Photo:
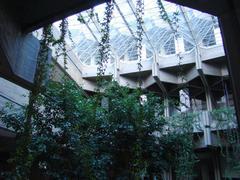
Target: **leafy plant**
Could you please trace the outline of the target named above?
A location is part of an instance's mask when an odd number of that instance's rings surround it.
[[[194,165],[197,161],[197,159],[194,153],[193,131],[193,123],[194,125],[197,120],[196,119],[196,114],[186,113],[181,113],[183,114],[178,114],[170,117],[168,122],[168,133],[166,134],[166,138],[174,147],[170,148],[175,152],[174,160],[172,164],[176,164],[175,165],[176,178],[181,180],[182,179],[190,179],[195,176],[194,175],[193,170]],[[174,145],[174,142],[178,142],[178,143]]]
[[[51,31],[51,25],[43,28],[42,39],[40,43],[41,47],[40,52],[38,57],[37,68],[34,79],[34,86],[30,94],[29,99],[29,105],[25,108],[23,112],[19,112],[15,113],[5,116],[3,116],[2,121],[6,123],[7,127],[12,127],[17,133],[16,140],[17,146],[16,150],[13,155],[9,162],[15,164],[14,178],[20,179],[23,177],[28,176],[33,162],[33,157],[30,151],[29,147],[31,143],[33,129],[32,131],[33,116],[35,115],[38,108],[36,105],[37,99],[39,94],[43,91],[44,81],[47,75],[48,58],[49,48],[53,41],[53,37]],[[13,120],[16,119],[16,122]]]
[[[29,150],[28,155],[32,159],[28,159],[30,172],[37,169],[42,175],[52,178],[108,179],[124,178],[131,179],[138,178],[143,175],[149,175],[153,176],[157,175],[164,170],[170,167],[175,168],[177,173],[184,173],[184,177],[189,174],[194,163],[193,159],[192,132],[191,128],[193,116],[185,114],[172,117],[169,119],[164,118],[164,107],[160,98],[153,94],[145,92],[146,101],[140,101],[143,91],[139,89],[135,90],[119,86],[116,82],[108,83],[105,87],[104,93],[90,97],[86,97],[83,90],[76,86],[74,82],[68,81],[64,84],[53,82],[49,82],[44,91],[38,97],[35,105],[39,107],[32,118],[32,132],[28,147]],[[21,122],[24,117],[24,113],[16,114],[3,114],[0,119],[5,119],[5,122],[16,131],[17,135],[21,135],[25,128]],[[26,179],[31,175],[21,174],[17,177]],[[12,163],[16,163],[23,159],[18,159]]]
[[[216,123],[215,127],[217,131],[217,135],[218,145],[220,146],[221,150],[222,156],[226,157],[227,161],[227,163],[231,165],[235,170],[239,171],[240,169],[240,158],[239,154],[240,150],[240,139],[239,130],[236,126],[236,119],[235,115],[234,108],[228,107],[222,107],[224,108],[214,109],[211,113],[211,114]],[[226,173],[228,173],[228,169],[226,169]]]
[[[45,81],[46,77],[48,50],[49,46],[58,46],[59,56],[63,56],[65,71],[67,63],[66,39],[68,23],[64,18],[60,25],[61,35],[59,40],[54,39],[51,32],[51,27],[44,28],[42,42],[41,40],[42,49],[39,55],[39,65],[35,80],[35,85],[31,93],[29,105],[22,110],[1,112],[1,120],[5,122],[7,126],[15,131],[17,136],[17,148],[9,162],[13,165],[13,170],[7,174],[10,179],[33,179],[36,171],[40,176],[55,179],[138,179],[144,175],[159,176],[162,171],[171,168],[175,169],[178,179],[190,178],[192,174],[192,168],[195,161],[193,152],[192,123],[194,116],[190,114],[180,114],[169,119],[164,116],[164,106],[161,98],[152,93],[137,89],[131,89],[127,87],[122,87],[115,82],[106,82],[102,91],[93,96],[87,97],[82,89],[64,76],[62,82]],[[98,77],[103,77],[105,69],[104,65],[110,57],[110,41],[109,37],[110,29],[109,24],[112,18],[113,4],[110,0],[106,7],[104,20],[102,24],[102,38],[99,46],[100,58],[98,65]],[[141,15],[144,10],[139,8],[139,25],[142,25]],[[142,28],[138,35],[142,39]],[[146,96],[146,100],[141,100],[142,95]],[[138,5],[143,8],[143,4]]]

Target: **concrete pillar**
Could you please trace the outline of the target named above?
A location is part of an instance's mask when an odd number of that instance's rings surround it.
[[[209,171],[208,166],[204,165],[202,165],[201,168],[202,180],[210,180],[209,173]]]
[[[188,89],[184,88],[186,89],[183,89],[179,91],[180,103],[181,103],[180,106],[181,112],[185,112],[189,110],[190,106],[190,100],[189,93]]]
[[[145,43],[144,45],[143,43],[141,52],[142,54],[142,60],[146,60],[147,58],[147,51]]]
[[[201,119],[203,120],[203,124],[204,128],[203,131],[204,135],[203,133],[204,137],[204,144],[206,147],[210,145],[212,145],[211,132],[210,119],[210,115],[208,111],[203,111],[202,114]]]
[[[172,171],[170,167],[169,171],[165,171],[164,169],[163,173],[163,180],[172,180]]]
[[[209,111],[212,111],[213,109],[213,99],[211,97],[211,93],[209,89],[210,88],[206,88],[205,90],[206,102],[207,107],[207,111],[203,111],[203,115],[204,131],[204,138],[205,146],[208,146],[212,144],[211,137],[211,122],[210,115]]]
[[[222,39],[221,32],[219,27],[215,28],[214,29],[214,34],[216,42],[216,45],[222,45]]]
[[[119,79],[120,73],[119,75],[120,67],[120,58],[116,58],[116,60],[114,62],[114,72],[113,76],[114,80],[118,82],[119,84]]]
[[[170,106],[168,97],[165,97],[164,100],[164,115],[165,117],[169,117],[170,115],[170,107],[168,106]]]
[[[219,15],[220,26],[223,37],[224,46],[226,54],[228,61],[229,74],[230,74],[232,86],[233,88],[233,92],[235,107],[237,113],[238,125],[240,125],[240,83],[239,79],[240,73],[240,44],[240,24],[238,20],[238,16],[237,12],[233,9],[232,11],[225,13],[220,16]]]
[[[207,110],[210,111],[213,109],[213,104],[214,100],[211,92],[210,86],[207,80],[203,70],[202,67],[202,63],[200,51],[198,46],[196,47],[195,60],[196,64],[196,68],[198,72],[199,76],[200,77],[204,87],[205,93],[206,98]]]
[[[213,104],[212,100],[213,102],[211,95],[211,93],[209,89],[205,89],[205,93],[206,101],[207,109],[208,111],[212,111],[213,109]]]
[[[175,40],[175,44],[176,54],[181,53],[185,51],[184,46],[184,41],[183,37],[176,37]]]
[[[219,158],[215,156],[213,159],[214,172],[215,180],[221,180],[221,176],[220,167]]]

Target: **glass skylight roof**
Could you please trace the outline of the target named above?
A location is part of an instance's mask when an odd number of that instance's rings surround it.
[[[173,13],[178,12],[177,35],[173,33],[172,24],[163,20],[160,16],[157,0],[146,0],[144,7],[144,23],[143,27],[144,29],[143,46],[146,53],[146,58],[142,60],[148,60],[154,57],[154,53],[160,56],[167,56],[181,52],[182,53],[190,51],[198,46],[211,46],[216,44],[214,33],[214,29],[218,28],[217,20],[214,16],[164,1],[162,1],[165,8],[170,18],[173,17]],[[110,33],[110,41],[113,60],[110,63],[117,59],[124,61],[133,61],[137,60],[136,35],[137,27],[135,3],[135,0],[115,0],[115,4],[113,14],[113,18],[110,25],[111,26]],[[98,44],[101,38],[101,24],[104,14],[106,4],[103,4],[96,7],[92,10],[88,10],[81,13],[87,23],[81,24],[77,19],[79,15],[76,15],[69,17],[69,28],[71,32],[74,43],[69,40],[70,46],[73,46],[73,50],[83,64],[88,65],[95,65],[98,57]],[[181,50],[179,50],[177,38],[181,38],[183,43]],[[92,18],[88,17],[92,12],[96,15]]]

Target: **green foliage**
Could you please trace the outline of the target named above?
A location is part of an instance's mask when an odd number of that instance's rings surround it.
[[[216,122],[217,136],[218,143],[221,149],[222,156],[226,157],[227,162],[232,169],[225,169],[226,174],[233,169],[233,170],[240,171],[240,137],[239,130],[240,129],[236,128],[237,124],[236,119],[235,112],[234,108],[228,107],[222,107],[224,108],[214,109],[211,113],[211,114],[213,118]]]
[[[171,164],[175,164],[176,172],[175,170],[177,179],[183,179],[185,180],[190,179],[194,176],[193,171],[193,167],[196,162],[196,157],[193,151],[194,151],[193,136],[193,124],[195,124],[197,120],[196,119],[196,114],[186,113],[181,113],[183,114],[178,114],[170,117],[168,121],[168,128],[169,126],[168,132],[166,135],[166,140],[170,142],[167,143],[173,145],[172,151],[174,151],[174,162]],[[177,144],[175,143],[178,142]]]
[[[66,41],[68,22],[64,18],[60,25],[61,35],[58,40],[54,39],[51,32],[51,27],[46,27],[43,32],[42,47],[38,60],[39,64],[35,79],[35,84],[30,96],[29,105],[21,110],[1,111],[0,118],[5,124],[16,132],[16,149],[9,161],[13,168],[11,172],[4,174],[11,179],[31,179],[36,172],[42,176],[52,179],[138,179],[143,175],[160,175],[162,171],[171,168],[175,169],[178,179],[186,179],[192,177],[192,170],[195,160],[193,153],[192,125],[194,116],[190,114],[180,114],[167,119],[164,115],[164,106],[160,97],[139,89],[134,90],[127,87],[121,87],[115,82],[106,83],[102,92],[87,98],[83,90],[64,76],[61,83],[49,81],[48,83],[44,82],[46,78],[48,47],[57,45],[57,56],[63,56],[65,71],[67,62]],[[113,8],[113,2],[109,1],[106,6],[104,19],[102,23],[102,37],[100,45],[100,60],[98,68],[98,76],[102,77],[104,73],[104,65],[110,56],[109,34]],[[142,22],[143,4],[139,4],[140,10],[139,26]],[[142,95],[146,96],[147,100],[142,100]],[[138,37],[142,38],[142,29]]]
[[[193,158],[192,148],[192,135],[191,124],[192,116],[185,114],[176,116],[166,119],[163,114],[164,109],[161,98],[149,93],[145,93],[147,101],[140,101],[143,92],[139,89],[133,90],[126,87],[119,86],[116,82],[108,83],[103,93],[90,97],[86,97],[82,89],[77,86],[73,82],[65,80],[64,84],[53,82],[49,82],[44,90],[38,97],[35,106],[38,107],[32,118],[31,140],[29,145],[28,158],[25,162],[29,162],[28,170],[38,169],[42,175],[59,179],[65,178],[69,179],[73,178],[88,179],[135,179],[147,174],[153,175],[157,175],[163,170],[171,167],[175,168],[177,173],[184,171],[185,175],[192,167]],[[2,113],[1,118],[8,126],[13,128],[19,137],[24,132],[24,128],[23,122],[25,114],[20,111],[12,114],[11,112],[7,113]],[[20,169],[18,172],[18,179],[26,179],[31,175],[21,174]],[[21,158],[11,161],[13,164],[25,158],[19,154]]]
[[[30,151],[29,146],[31,143],[31,136],[33,131],[32,128],[32,118],[36,113],[37,108],[36,103],[39,94],[43,91],[44,81],[47,77],[47,64],[49,48],[50,44],[52,44],[54,39],[51,32],[51,25],[50,25],[43,28],[42,39],[40,42],[41,46],[40,52],[38,57],[37,68],[34,79],[34,86],[30,94],[29,101],[29,105],[21,112],[18,111],[6,116],[1,119],[5,122],[7,126],[13,128],[17,132],[16,143],[17,147],[15,152],[11,159],[9,159],[9,162],[15,164],[16,167],[14,173],[14,178],[19,179],[26,176],[30,173],[33,161],[33,157]],[[14,123],[14,118],[16,119]]]

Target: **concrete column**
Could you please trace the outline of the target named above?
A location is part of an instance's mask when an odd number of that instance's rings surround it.
[[[204,165],[202,165],[201,168],[202,180],[210,180],[209,175],[209,171],[208,166]]]
[[[201,56],[200,52],[199,47],[196,47],[196,52],[195,56],[196,60],[196,68],[203,84],[205,92],[206,97],[207,109],[209,111],[211,111],[213,108],[213,104],[214,100],[211,92],[210,86],[207,80],[203,70],[202,67],[202,63]]]
[[[221,180],[221,176],[220,167],[219,158],[217,158],[216,155],[213,159],[214,171],[215,180]]]
[[[169,117],[170,115],[170,106],[169,108],[170,104],[169,106],[169,101],[168,97],[165,97],[164,100],[164,115],[165,117]]]
[[[210,145],[212,145],[211,132],[210,119],[210,115],[208,111],[204,111],[203,110],[202,115],[201,119],[203,120],[204,130],[203,128],[204,138],[204,144],[206,147]]]
[[[207,111],[204,111],[203,114],[204,131],[204,136],[205,146],[208,146],[212,144],[211,139],[211,122],[209,110],[210,111],[214,110],[213,109],[213,102],[212,104],[213,99],[211,97],[211,93],[209,89],[210,88],[206,88],[205,90],[206,102],[207,107]]]
[[[169,171],[165,171],[164,169],[163,173],[163,180],[172,180],[172,171],[170,167]]]
[[[119,84],[119,79],[120,73],[119,75],[120,67],[120,61],[119,63],[120,59],[121,58],[116,58],[116,60],[114,62],[114,75],[113,76],[114,80],[118,82]]]
[[[223,105],[228,107],[229,105],[229,99],[228,88],[227,90],[228,87],[226,81],[223,80],[224,95],[222,98],[222,100],[225,104]]]
[[[216,45],[222,45],[222,38],[220,28],[218,27],[219,28],[214,28],[214,34],[216,42]]]
[[[223,37],[224,46],[226,54],[228,61],[229,74],[230,74],[232,86],[233,88],[233,92],[235,107],[237,113],[238,125],[240,125],[240,83],[239,79],[240,75],[240,46],[240,25],[238,20],[237,13],[233,10],[220,16],[219,18],[220,22],[220,26]]]
[[[189,93],[188,89],[183,89],[179,91],[180,103],[181,103],[180,106],[181,112],[185,112],[189,110],[188,109],[190,108],[190,100]]]
[[[176,37],[175,40],[175,44],[176,54],[181,53],[185,51],[184,46],[184,41],[183,37]]]
[[[144,45],[143,43],[141,52],[142,54],[142,60],[146,60],[147,56],[147,51],[145,43]]]
[[[212,111],[213,109],[213,104],[210,90],[209,89],[205,89],[206,102],[207,108],[208,111]]]

